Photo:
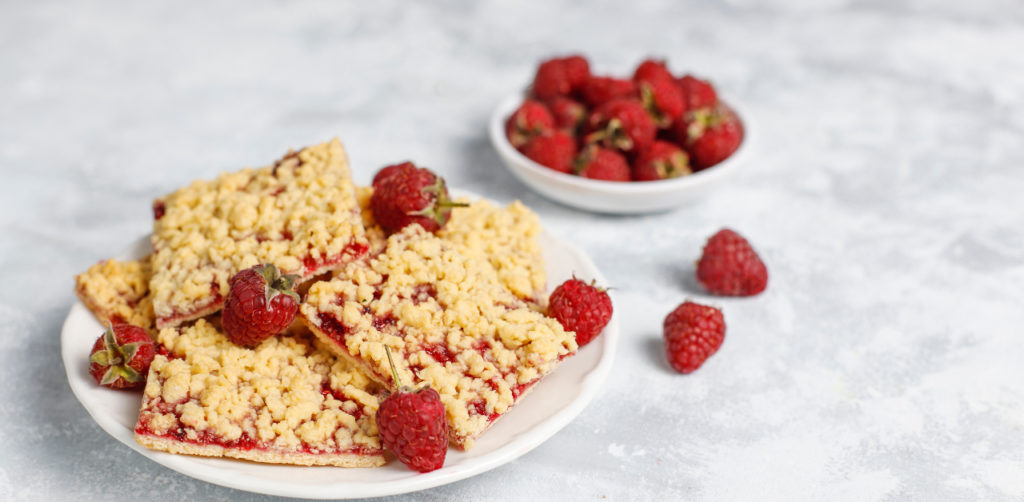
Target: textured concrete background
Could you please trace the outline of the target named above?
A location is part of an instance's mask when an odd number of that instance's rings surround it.
[[[582,244],[617,289],[624,337],[607,391],[562,432],[523,458],[484,475],[396,500],[930,500],[1024,499],[1024,96],[1024,7],[1019,2],[875,1],[592,2],[589,6],[558,0],[527,8],[514,2],[270,3],[0,2],[0,254],[5,286],[0,289],[0,500],[111,500],[114,493],[135,492],[147,500],[268,500],[183,477],[134,453],[99,430],[71,394],[58,355],[58,327],[73,300],[71,276],[149,231],[149,200],[190,180],[273,159],[286,149],[339,135],[348,147],[360,183],[386,162],[410,158],[444,173],[452,184],[504,201],[520,198],[540,213],[546,226]],[[600,217],[560,206],[529,191],[506,172],[485,139],[485,119],[499,99],[528,80],[539,57],[582,50],[601,68],[624,71],[650,53],[716,81],[724,96],[740,98],[761,132],[751,158],[735,181],[698,207],[647,217]],[[752,299],[708,299],[690,280],[703,239],[724,225],[748,235],[768,263],[772,278],[767,293]],[[690,377],[670,373],[660,351],[660,323],[665,313],[688,296],[722,306],[729,328],[723,349]]]

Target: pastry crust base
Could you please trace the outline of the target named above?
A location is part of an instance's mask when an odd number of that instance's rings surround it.
[[[386,463],[385,454],[325,453],[288,452],[254,449],[249,450],[230,448],[214,444],[199,445],[156,436],[152,436],[136,433],[135,438],[138,444],[150,449],[177,454],[210,457],[227,457],[263,463],[311,466],[331,466],[353,468],[379,467]]]

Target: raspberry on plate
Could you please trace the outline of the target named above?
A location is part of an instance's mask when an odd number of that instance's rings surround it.
[[[375,175],[372,181],[372,186],[375,187],[383,180],[403,170],[416,167],[411,161],[407,161],[398,164],[390,165],[380,169]]]
[[[643,105],[639,100],[622,98],[609,101],[591,113],[588,119],[588,127],[591,132],[586,137],[587,142],[598,142],[606,147],[616,149],[626,153],[634,153],[644,150],[655,140],[656,128],[654,123]]]
[[[416,167],[412,162],[401,165],[394,173],[382,179],[375,186],[370,202],[375,220],[384,230],[390,233],[396,232],[408,225],[416,223],[429,232],[436,232],[445,225],[450,217],[451,209],[464,205],[452,201],[443,179],[428,169]]]
[[[577,346],[582,347],[598,336],[611,319],[613,311],[612,302],[606,290],[595,286],[593,282],[589,284],[574,277],[564,282],[553,291],[549,299],[547,315],[557,320],[565,330],[575,332]]]
[[[537,136],[525,145],[521,151],[527,157],[541,165],[562,173],[571,173],[573,169],[573,163],[577,150],[576,140],[570,135],[564,131],[556,130],[548,134]]]
[[[632,80],[609,77],[590,77],[582,87],[580,91],[581,96],[586,104],[591,107],[597,107],[602,105],[607,102],[617,98],[635,97],[637,94],[637,89],[635,84]]]
[[[297,278],[295,275],[281,275],[276,266],[264,263],[239,272],[229,280],[229,292],[222,315],[222,326],[229,339],[237,345],[249,348],[255,347],[268,338],[284,331],[294,321],[300,298],[291,288]]]
[[[96,341],[92,347],[89,359],[89,371],[99,385],[115,389],[125,389],[138,387],[144,384],[152,361],[155,355],[155,345],[146,331],[139,327],[128,324],[110,325]]]
[[[730,229],[722,229],[710,238],[704,248],[703,253],[697,265],[697,278],[711,293],[728,296],[750,296],[758,294],[766,289],[768,274],[766,266],[746,239]]]
[[[400,384],[401,380],[392,358],[390,348],[384,345],[394,380],[399,383],[400,387],[381,401],[375,417],[381,442],[384,447],[392,451],[402,463],[414,470],[426,473],[443,467],[449,440],[445,409],[438,392],[428,386],[415,390]]]
[[[712,355],[719,349],[724,340],[726,327],[723,314],[719,309],[690,301],[686,301],[668,314],[663,323],[663,337],[665,342],[667,358],[672,368],[681,373],[690,373],[696,370]]]
[[[615,150],[594,145],[588,145],[577,160],[576,174],[586,178],[609,181],[630,181],[631,173],[628,162],[624,156]]]
[[[689,166],[689,158],[685,151],[675,144],[667,141],[656,140],[650,147],[642,151],[634,161],[633,172],[633,180],[638,181],[653,181],[683,176],[693,173]]]
[[[673,125],[673,131],[678,142],[688,151],[697,170],[705,169],[721,162],[734,153],[743,141],[744,132],[743,125],[732,109],[720,103],[710,108],[701,108],[686,113],[682,119]]]
[[[532,137],[549,132],[556,126],[555,118],[547,106],[537,100],[527,99],[507,120],[505,126],[506,136],[514,147],[519,148],[526,144]]]
[[[691,75],[686,75],[677,80],[683,95],[686,111],[695,110],[701,108],[714,106],[718,102],[717,94],[714,88],[708,81],[699,79]]]

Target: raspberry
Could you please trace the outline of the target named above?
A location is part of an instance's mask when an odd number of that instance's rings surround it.
[[[588,125],[591,132],[586,139],[588,143],[597,142],[608,148],[613,148],[626,153],[632,153],[644,150],[654,141],[656,134],[656,127],[640,100],[620,98],[607,102],[588,116]]]
[[[149,368],[156,351],[153,341],[144,329],[130,324],[119,324],[109,326],[93,345],[89,359],[89,372],[99,385],[115,389],[124,389],[140,387],[145,383]]]
[[[689,166],[689,157],[680,147],[673,143],[656,139],[651,146],[640,153],[635,160],[633,166],[633,179],[637,181],[654,181],[688,175],[692,172]]]
[[[685,75],[677,81],[683,95],[685,110],[693,110],[701,108],[714,106],[718,100],[716,92],[714,88],[708,81],[702,80],[690,75]]]
[[[624,156],[614,150],[590,144],[583,152],[577,160],[576,174],[586,178],[610,181],[630,181],[631,175],[630,167]]]
[[[642,101],[645,107],[654,118],[658,126],[663,128],[670,125],[682,116],[685,110],[684,98],[682,92],[674,79],[654,76],[643,80],[638,80]]]
[[[517,148],[522,147],[534,136],[548,132],[555,127],[555,119],[548,107],[542,103],[528,98],[507,120],[505,125],[506,135],[512,145]]]
[[[535,137],[523,147],[522,152],[525,156],[537,163],[554,170],[565,173],[571,173],[573,169],[573,160],[576,155],[577,148],[575,139],[564,131],[556,130],[548,134]]]
[[[598,288],[592,283],[588,284],[574,277],[558,286],[550,296],[547,315],[557,320],[566,330],[575,332],[578,346],[583,347],[599,335],[612,317],[613,309],[611,300],[605,289]]]
[[[689,153],[697,170],[705,169],[723,161],[738,149],[744,137],[744,132],[742,124],[734,112],[722,103],[710,108],[701,108],[686,113],[682,119],[673,124],[673,133],[678,141]]]
[[[539,66],[531,88],[532,95],[538,99],[545,100],[560,96],[568,96],[578,91],[590,77],[589,64],[582,56],[574,55],[562,58],[555,58],[542,62]]]
[[[554,126],[571,134],[576,134],[582,125],[587,114],[587,109],[583,104],[570,98],[562,97],[556,97],[548,101],[548,106],[554,118]]]
[[[712,355],[719,349],[724,340],[726,328],[722,312],[716,308],[686,301],[666,316],[663,325],[663,335],[666,347],[667,358],[672,368],[681,373],[690,373],[696,370]]]
[[[746,239],[730,229],[722,229],[709,239],[697,264],[697,278],[711,293],[729,296],[751,296],[760,293],[766,289],[768,278],[766,266]]]
[[[380,402],[375,418],[382,445],[392,451],[403,464],[419,472],[428,472],[441,468],[445,460],[449,438],[445,409],[437,392],[428,386],[415,391],[400,385],[399,376],[394,365],[389,346],[385,347],[395,383],[400,388]]]
[[[387,232],[394,233],[408,225],[416,223],[429,232],[436,232],[442,228],[450,218],[451,208],[465,205],[451,200],[443,178],[439,177],[429,169],[416,167],[412,162],[400,165],[389,175],[378,181],[371,196],[370,205],[376,222]]]
[[[402,163],[387,166],[379,170],[375,175],[372,181],[372,186],[375,187],[384,179],[402,170],[407,169],[410,167],[416,167],[410,162],[407,161]]]
[[[606,77],[590,77],[582,87],[580,91],[581,96],[586,104],[591,107],[597,107],[602,105],[607,102],[617,98],[635,97],[637,94],[637,89],[635,83],[631,80]]]
[[[664,60],[646,59],[636,69],[633,76],[633,81],[640,82],[652,79],[669,79],[674,81],[674,77],[668,69]]]
[[[283,331],[292,323],[298,309],[299,297],[291,288],[298,276],[292,275],[281,275],[273,264],[262,264],[237,272],[229,281],[229,293],[224,305],[222,316],[222,326],[227,337],[234,343],[240,346],[251,348],[256,346],[266,339]]]

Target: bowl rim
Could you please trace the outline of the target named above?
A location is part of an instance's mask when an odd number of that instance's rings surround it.
[[[740,102],[732,98],[721,100],[730,106],[740,119],[744,130],[743,139],[738,149],[725,160],[711,167],[686,176],[658,181],[626,182],[595,180],[556,171],[536,163],[518,151],[506,138],[504,132],[504,125],[507,118],[526,97],[525,92],[517,91],[502,98],[492,112],[489,123],[489,134],[492,145],[509,164],[512,160],[520,167],[532,175],[553,183],[572,185],[576,188],[613,195],[637,195],[662,193],[688,189],[704,185],[731,174],[746,156],[751,144],[755,129],[748,114],[742,111],[748,109]]]

